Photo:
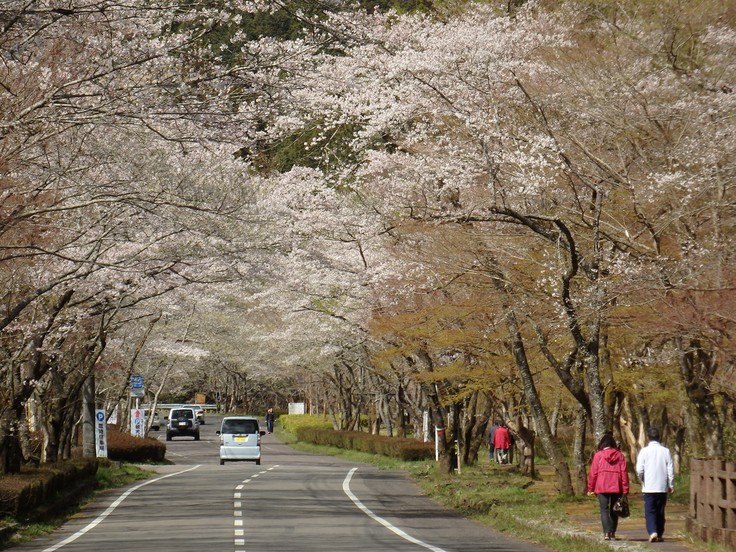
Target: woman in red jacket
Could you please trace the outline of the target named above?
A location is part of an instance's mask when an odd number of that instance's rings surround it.
[[[616,441],[611,434],[605,434],[601,439],[598,445],[598,449],[593,458],[587,484],[588,495],[596,494],[599,500],[602,526],[605,540],[614,540],[618,522],[618,514],[612,510],[613,505],[621,496],[629,494],[629,483],[626,460],[624,455],[617,447]]]
[[[502,422],[494,434],[494,447],[497,460],[499,464],[505,464],[509,463],[509,450],[511,446],[511,441],[509,432],[506,424]]]

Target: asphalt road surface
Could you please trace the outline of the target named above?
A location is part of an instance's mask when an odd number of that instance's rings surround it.
[[[381,471],[367,465],[348,462],[330,457],[300,453],[279,442],[274,435],[265,435],[262,440],[262,463],[234,462],[219,466],[217,430],[221,417],[207,415],[200,442],[184,436],[167,443],[167,458],[175,464],[157,467],[158,476],[102,496],[53,534],[12,548],[16,550],[79,552],[376,552],[484,552],[488,551],[539,552],[545,548],[516,541],[446,510],[420,494],[417,487],[402,473]],[[164,441],[165,431],[157,434]]]

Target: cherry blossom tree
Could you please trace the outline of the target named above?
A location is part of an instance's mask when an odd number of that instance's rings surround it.
[[[63,8],[47,2],[8,2],[3,5],[0,51],[3,55],[0,136],[3,247],[0,265],[6,283],[1,320],[3,396],[0,405],[3,470],[14,471],[19,468],[18,424],[32,395],[73,389],[94,369],[120,314],[184,285],[227,281],[239,277],[238,263],[242,262],[240,209],[247,201],[247,167],[234,156],[234,131],[203,117],[191,92],[172,94],[172,84],[181,83],[181,49],[193,40],[183,32],[163,35],[161,15],[173,17],[172,3],[73,2]],[[56,446],[59,427],[46,433],[49,456],[69,454]],[[68,396],[69,405],[77,401],[76,391]],[[213,142],[212,128],[223,134]],[[60,412],[43,417],[50,423]],[[241,236],[239,241],[228,240],[233,233]]]
[[[730,51],[732,30],[721,23],[719,7],[709,4],[688,39],[697,45],[697,63],[679,42],[677,21],[655,17],[631,4],[608,10],[571,4],[552,11],[530,5],[511,16],[487,6],[474,6],[441,22],[418,16],[366,16],[356,25],[367,37],[343,56],[323,55],[314,70],[290,84],[295,107],[276,129],[288,134],[318,124],[321,132],[314,142],[329,156],[328,138],[350,132],[350,155],[343,155],[344,170],[333,170],[327,178],[355,190],[385,218],[394,235],[421,223],[474,225],[487,252],[478,268],[488,276],[490,293],[498,295],[514,347],[514,357],[543,443],[558,472],[563,493],[572,490],[565,466],[547,426],[548,418],[536,391],[528,350],[535,347],[587,414],[597,438],[614,424],[602,375],[613,344],[605,340],[616,306],[636,295],[621,295],[657,275],[667,291],[685,267],[696,270],[670,243],[688,244],[699,224],[693,214],[717,212],[712,236],[724,236],[725,212],[711,200],[704,211],[702,189],[720,190],[714,196],[724,205],[723,174],[730,174],[732,147],[713,152],[711,144],[730,140],[730,67],[721,52]],[[686,231],[667,244],[659,240],[672,229]],[[661,207],[669,201],[678,207],[673,211]],[[721,248],[713,261],[725,258]]]
[[[51,3],[10,1],[0,10],[0,106],[0,203],[5,306],[0,317],[2,395],[0,439],[9,444],[4,469],[17,467],[16,421],[34,392],[61,395],[55,376],[74,384],[100,366],[112,367],[103,378],[111,402],[118,401],[133,365],[188,393],[193,385],[227,391],[230,406],[261,408],[254,395],[284,399],[316,393],[337,422],[352,427],[365,411],[392,431],[397,412],[432,411],[438,425],[455,419],[470,442],[483,432],[459,421],[464,410],[485,415],[495,404],[514,412],[519,434],[538,439],[555,468],[561,493],[572,494],[584,479],[586,428],[597,438],[615,428],[633,450],[645,424],[676,417],[704,452],[717,455],[725,410],[716,407],[734,400],[727,378],[732,365],[732,317],[727,299],[733,262],[733,55],[736,44],[725,6],[709,0],[693,8],[672,0],[656,9],[634,1],[447,5],[425,14],[356,10],[343,3],[307,5],[287,16],[291,4],[192,2],[184,8],[166,0]],[[562,403],[575,430],[573,473],[556,438],[552,413]],[[499,380],[523,392],[523,403],[492,394]],[[642,366],[655,367],[667,380],[631,382]],[[688,407],[672,414],[661,390]],[[280,37],[269,24],[299,21]],[[697,440],[704,427],[714,428],[714,439]],[[70,394],[67,408],[74,418],[76,394]]]

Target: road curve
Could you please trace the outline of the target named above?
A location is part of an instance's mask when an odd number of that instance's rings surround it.
[[[184,437],[167,443],[167,457],[173,464],[155,468],[161,475],[105,495],[85,507],[81,513],[52,534],[15,547],[18,551],[51,552],[97,552],[105,549],[123,552],[415,552],[541,552],[546,548],[515,541],[497,532],[461,517],[421,495],[416,485],[400,472],[381,471],[369,465],[351,463],[331,457],[298,453],[269,434],[263,437],[262,463],[228,463],[220,467],[217,454],[218,443],[215,431],[220,418],[209,415],[199,442]]]

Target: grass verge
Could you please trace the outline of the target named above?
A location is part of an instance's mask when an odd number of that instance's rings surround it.
[[[0,550],[5,550],[13,546],[50,533],[77,514],[83,505],[88,503],[98,495],[107,491],[125,486],[139,480],[147,479],[156,473],[131,464],[111,462],[99,466],[96,475],[97,486],[93,489],[82,495],[81,500],[57,508],[52,515],[40,520],[6,518],[1,521],[0,525],[12,528],[13,534],[4,544],[0,544]]]

